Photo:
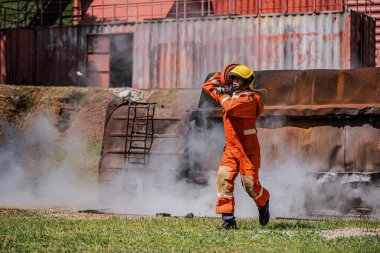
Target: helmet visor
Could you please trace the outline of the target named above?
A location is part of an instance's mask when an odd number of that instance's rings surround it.
[[[242,77],[235,73],[231,72],[229,74],[228,72],[228,77],[232,80],[238,79],[239,78],[244,79]]]

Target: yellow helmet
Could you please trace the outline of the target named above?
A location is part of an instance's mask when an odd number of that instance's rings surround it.
[[[252,91],[254,88],[255,75],[254,71],[245,65],[238,65],[229,72],[228,75],[229,78],[233,79],[234,76],[238,76],[246,80],[245,87],[247,84]]]

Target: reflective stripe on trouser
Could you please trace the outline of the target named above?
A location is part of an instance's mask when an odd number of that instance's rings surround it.
[[[269,192],[265,188],[261,186],[258,175],[259,168],[254,166],[257,160],[252,157],[243,156],[236,150],[230,150],[226,149],[223,154],[221,165],[219,168],[216,181],[217,195],[216,213],[234,213],[234,198],[233,194],[234,186],[234,181],[239,172],[240,172],[243,187],[248,194],[255,202],[257,206],[264,206],[268,200],[270,196]],[[248,158],[251,161],[247,161]]]

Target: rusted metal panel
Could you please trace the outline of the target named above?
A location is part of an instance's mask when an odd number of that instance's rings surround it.
[[[270,106],[287,105],[285,106],[296,105],[330,105],[337,108],[342,105],[375,104],[380,104],[380,68],[358,68],[360,69],[342,70],[302,70],[262,71],[256,71],[257,76],[256,81],[259,86],[268,89],[268,95],[264,95],[263,99],[266,104]],[[302,114],[302,108],[298,111]]]
[[[122,25],[105,25],[103,26],[94,25],[90,26],[80,26],[60,28],[61,27],[37,28],[37,46],[36,83],[39,84],[62,85],[85,85],[107,87],[109,86],[109,73],[98,73],[94,76],[86,72],[88,57],[89,54],[97,53],[101,54],[109,52],[109,40],[106,34],[111,34],[126,33],[134,31],[134,26]],[[88,35],[93,35],[98,33],[95,37],[101,40],[94,44],[90,41],[88,45]],[[100,61],[99,65],[102,69],[99,71],[104,71],[107,63]],[[77,76],[77,71],[83,72],[84,76]]]
[[[33,30],[27,29],[13,29],[11,30],[7,30],[6,34],[7,56],[6,54],[8,72],[6,81],[9,83],[20,84],[33,84],[34,50],[34,37]]]
[[[293,1],[285,0],[237,0],[233,1],[227,0],[214,0],[212,1],[214,9],[216,15],[223,15],[236,14],[240,15],[259,14],[267,14],[280,13],[284,14],[286,13],[315,12],[332,11],[343,10],[344,6],[343,4],[344,0],[291,0]]]
[[[360,1],[354,0],[257,0],[196,0],[178,1],[166,0],[152,1],[148,0],[142,1],[130,1],[118,0],[108,1],[99,0],[93,1],[88,9],[80,5],[79,0],[73,5],[77,7],[76,12],[81,10],[87,13],[83,18],[82,22],[89,23],[104,21],[126,21],[130,22],[139,21],[146,19],[162,19],[166,17],[177,18],[216,15],[220,16],[241,15],[285,14],[304,13],[319,13],[329,11],[344,11],[351,10],[362,13],[376,19],[376,24],[377,30],[380,30],[380,0],[364,0]],[[380,63],[380,55],[379,51],[380,45],[380,32],[376,33],[376,43],[377,47],[376,60],[377,67]]]
[[[351,39],[351,67],[353,68],[363,66],[375,66],[376,62],[375,58],[376,50],[376,39],[375,30],[376,26],[375,22],[372,17],[365,16],[354,14],[351,18],[351,33],[350,31]]]
[[[289,126],[273,129],[269,128],[258,128],[258,134],[260,141],[261,151],[263,155],[263,159],[262,168],[280,168],[282,163],[287,163],[291,159],[301,164],[307,165],[310,172],[315,171],[344,171],[345,162],[344,149],[345,140],[344,129],[331,126],[321,126],[305,128],[301,128]]]
[[[60,27],[54,28],[40,28],[36,29],[37,34],[36,43],[36,84],[55,85],[71,85],[76,84],[77,78],[75,74],[77,70],[78,57],[77,44],[79,42],[77,34],[78,30],[71,27],[66,28]]]
[[[288,162],[289,158],[299,164],[304,164],[306,169],[312,172],[325,172],[354,173],[352,172],[370,173],[379,172],[380,161],[378,155],[379,151],[380,129],[367,125],[352,128],[348,126],[341,128],[329,125],[312,127],[314,121],[304,117],[304,122],[310,124],[310,128],[303,128],[284,126],[280,128],[259,128],[258,132],[261,144],[262,153],[266,155],[263,158],[263,167],[268,168],[274,167],[279,168],[284,163]]]
[[[263,157],[263,167],[279,167],[290,158],[297,160],[298,164],[306,164],[308,169],[320,172],[359,173],[378,173],[380,162],[379,158],[380,140],[380,68],[364,68],[363,69],[341,70],[274,71],[257,71],[257,84],[268,89],[268,95],[263,96],[265,107],[262,118],[258,122],[258,132],[263,152],[268,157]],[[206,107],[193,112],[191,119],[204,119],[222,124],[222,115],[220,107],[216,108]]]
[[[212,18],[206,20],[196,19],[183,22],[173,22],[169,21],[152,23],[142,23],[136,24],[136,38],[134,52],[134,72],[133,87],[145,89],[152,88],[192,88],[199,87],[208,72],[220,70],[224,66],[232,62],[244,63],[256,70],[289,69],[316,69],[321,68],[344,69],[361,66],[374,66],[372,60],[364,59],[361,54],[370,55],[375,44],[364,45],[364,43],[373,43],[373,40],[366,39],[360,40],[358,35],[362,33],[363,39],[371,36],[365,34],[366,30],[361,31],[353,26],[359,22],[351,22],[353,17],[360,19],[364,16],[354,13],[325,13],[318,15],[313,14],[307,15],[271,16],[256,17],[252,16],[231,18]],[[351,48],[353,41],[359,46],[360,50],[355,50]],[[351,36],[353,29],[357,34]]]
[[[102,22],[117,21],[124,21],[128,20],[128,22],[139,21],[146,19],[161,19],[166,17],[169,11],[173,6],[176,2],[173,0],[154,0],[148,1],[128,0],[127,2],[123,0],[94,0],[86,12],[87,16],[85,21],[97,22],[102,21]]]
[[[8,83],[21,83],[26,80],[30,83],[56,85],[87,85],[109,87],[109,76],[102,72],[97,76],[76,76],[78,71],[85,74],[89,54],[94,52],[107,53],[109,43],[97,43],[96,48],[88,42],[88,35],[95,34],[103,36],[133,32],[133,87],[146,89],[155,88],[198,88],[208,72],[220,70],[224,66],[232,62],[245,63],[256,70],[287,69],[337,68],[342,69],[372,65],[374,60],[374,41],[372,35],[373,26],[363,26],[374,22],[354,13],[325,13],[319,15],[311,14],[303,15],[221,18],[194,19],[182,21],[166,20],[158,22],[144,22],[133,24],[117,24],[82,26],[59,28],[39,28],[35,30],[36,38],[28,36],[14,43],[7,43],[7,57],[12,67],[11,75],[8,74]],[[16,62],[29,62],[22,66],[22,72]],[[20,70],[22,75],[16,74]],[[239,27],[239,32],[234,28]],[[32,45],[36,45],[34,51]]]
[[[379,172],[380,164],[380,129],[367,124],[360,127],[345,127],[345,171],[352,172]]]
[[[93,54],[88,56],[88,67],[90,70],[103,71],[109,71],[109,55],[99,55]]]

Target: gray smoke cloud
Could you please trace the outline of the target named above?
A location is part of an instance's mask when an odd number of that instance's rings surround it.
[[[114,181],[118,183],[101,190],[99,195],[98,186],[80,173],[81,163],[86,160],[86,142],[80,135],[73,132],[63,142],[52,115],[45,113],[34,116],[27,124],[27,128],[21,133],[10,126],[3,125],[5,140],[0,147],[0,206],[27,207],[55,206],[84,209],[91,208],[105,209],[110,212],[153,215],[157,213],[169,213],[173,215],[184,215],[191,212],[198,216],[215,216],[214,210],[216,201],[215,180],[224,144],[224,132],[221,124],[217,124],[211,128],[190,134],[189,141],[191,173],[181,177],[179,169],[182,165],[183,160],[173,157],[151,157],[149,169],[127,170],[115,176]],[[349,202],[361,197],[363,203],[378,212],[380,200],[379,188],[374,185],[363,189],[350,187],[351,184],[359,181],[363,184],[368,184],[368,178],[341,177],[333,173],[317,178],[313,172],[318,171],[319,165],[308,162],[302,155],[289,157],[286,144],[281,138],[272,138],[270,145],[277,146],[277,159],[273,161],[259,128],[259,138],[262,148],[262,167],[259,172],[262,185],[268,189],[271,194],[270,209],[272,217],[302,217],[308,215],[308,208],[321,209],[341,209],[344,201]],[[257,217],[258,212],[254,202],[244,191],[238,176],[235,181],[235,190],[236,216],[241,217]],[[198,172],[206,184],[195,183],[190,178]],[[156,142],[157,150],[167,150],[167,144]]]
[[[362,200],[362,205],[372,208],[373,213],[377,213],[379,209],[379,188],[374,186],[355,189],[349,183],[358,180],[350,176],[341,177],[336,173],[328,173],[317,178],[317,173],[326,161],[311,161],[302,153],[289,155],[288,143],[280,137],[273,136],[270,143],[265,143],[264,136],[259,128],[259,136],[262,148],[262,167],[260,171],[260,178],[262,185],[268,189],[271,195],[270,208],[272,217],[306,217],[315,214],[336,214],[350,214],[349,208],[357,207],[352,201],[359,198]],[[167,158],[162,158],[150,162],[156,173],[126,173],[124,182],[131,182],[116,194],[112,191],[112,196],[118,195],[115,207],[119,212],[150,214],[161,212],[170,213],[174,215],[183,215],[192,211],[195,215],[210,216],[215,216],[214,210],[216,201],[215,182],[217,172],[224,144],[224,133],[222,124],[216,124],[211,128],[195,132],[189,137],[190,157],[190,164],[194,164],[193,172],[205,171],[203,175],[208,183],[204,185],[195,184],[187,179],[178,180],[178,161],[171,161]],[[239,176],[235,181],[235,208],[237,217],[258,217],[258,212],[255,203],[242,188]],[[276,159],[273,161],[273,155],[269,151],[268,145],[276,145]],[[157,149],[165,150],[168,146],[162,146]],[[368,178],[360,177],[363,182]]]
[[[86,183],[86,180],[79,178],[75,171],[78,169],[72,167],[73,163],[68,163],[69,159],[77,160],[82,158],[74,154],[78,149],[78,143],[83,143],[80,141],[74,142],[70,140],[65,141],[61,147],[59,133],[54,124],[54,117],[48,113],[42,113],[32,117],[26,124],[26,128],[21,132],[8,125],[3,127],[5,130],[5,140],[0,147],[0,206],[25,207],[54,206],[62,206],[70,208],[77,207],[93,206],[97,204],[97,193],[95,188]],[[67,154],[63,160],[57,157],[61,153]]]
[[[121,175],[117,175],[112,181],[125,182],[109,186],[106,192],[107,206],[116,212],[152,215],[159,212],[170,213],[174,215],[183,215],[192,211],[195,215],[208,216],[215,216],[216,190],[215,181],[224,145],[224,132],[222,124],[217,124],[208,129],[194,129],[189,137],[190,165],[195,166],[190,169],[190,178],[196,174],[204,178],[207,184],[196,184],[189,178],[178,179],[179,160],[162,157],[151,161],[149,167],[154,168],[153,171],[127,171]],[[277,167],[264,166],[260,171],[261,183],[271,192],[271,211],[273,216],[288,216],[293,217],[305,215],[305,206],[307,195],[306,188],[316,183],[316,179],[310,172],[311,168],[291,157],[286,160],[285,148],[281,161],[276,161]],[[255,203],[242,188],[239,175],[235,181],[235,199],[236,215],[240,217],[255,217],[259,214]],[[263,159],[263,164],[273,164],[266,155],[262,153]],[[167,150],[167,145],[157,146],[157,150]]]

